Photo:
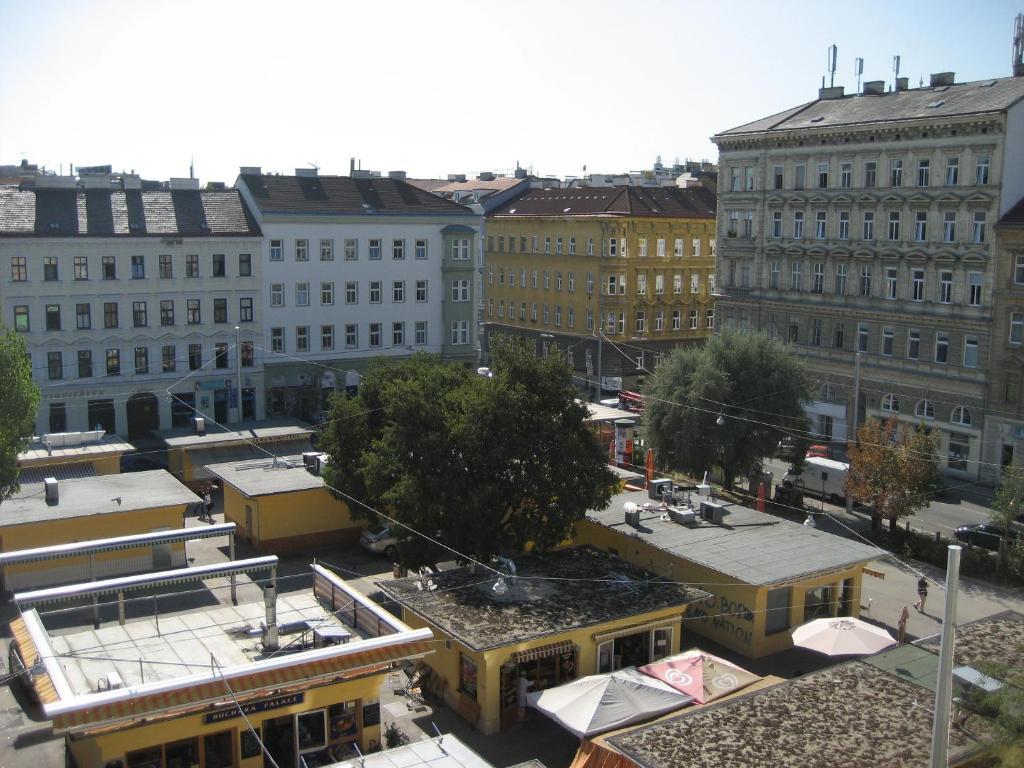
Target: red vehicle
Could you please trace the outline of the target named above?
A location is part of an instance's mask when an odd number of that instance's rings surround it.
[[[619,399],[619,407],[623,410],[638,414],[644,413],[644,405],[642,396],[637,392],[621,390],[618,395]]]
[[[831,446],[820,444],[810,445],[806,453],[806,458],[821,458],[832,459],[833,457]]]

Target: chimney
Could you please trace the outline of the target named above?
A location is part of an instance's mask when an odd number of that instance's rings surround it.
[[[296,168],[295,173],[296,177],[314,178],[318,176],[318,168]]]
[[[450,182],[457,182],[461,183],[466,181],[466,174],[448,174],[447,179]]]
[[[824,87],[819,89],[819,100],[838,99],[842,98],[844,95],[844,86],[835,86],[831,87]]]
[[[863,83],[863,95],[880,95],[884,93],[885,81],[881,80],[876,80],[874,81],[867,81]]]
[[[173,178],[169,179],[168,188],[172,190],[200,190],[200,184],[199,179],[191,178]]]
[[[896,79],[896,86],[895,90],[898,92],[906,91],[909,87],[909,77],[900,77]]]
[[[56,505],[59,499],[58,482],[55,477],[49,477],[44,479],[45,493],[45,499],[47,504]]]
[[[273,651],[278,649],[278,630],[276,608],[276,601],[277,593],[275,584],[272,582],[264,586],[265,618],[265,631],[263,639],[264,650],[268,650]]]
[[[495,179],[495,174],[489,171],[486,171],[479,173],[477,179],[483,181],[491,181]]]
[[[941,72],[939,73],[932,73],[930,76],[930,86],[933,87],[954,85],[955,79],[955,72]]]
[[[354,157],[350,157],[350,176],[354,176],[355,166],[355,162],[356,162]]]
[[[205,418],[197,416],[194,419],[195,432],[197,435],[202,436],[206,434],[205,422]]]
[[[240,169],[240,175],[251,175],[258,176],[262,175],[261,167],[257,166],[241,166]]]
[[[394,180],[399,180],[404,181],[406,178],[406,172],[401,170],[397,170],[393,171],[388,171],[388,178]]]

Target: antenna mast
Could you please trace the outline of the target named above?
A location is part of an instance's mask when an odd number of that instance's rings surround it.
[[[855,75],[857,79],[857,93],[860,94],[861,82],[861,78],[863,73],[864,59],[862,58],[855,58]]]
[[[1012,70],[1015,77],[1024,76],[1024,14],[1018,14],[1015,19],[1014,29],[1013,52]]]
[[[834,87],[834,77],[836,69],[837,53],[837,45],[834,44],[828,48],[828,69],[830,76],[830,87]]]
[[[898,90],[898,83],[895,81],[898,81],[900,72],[901,56],[896,54],[893,61],[894,79],[894,90]]]

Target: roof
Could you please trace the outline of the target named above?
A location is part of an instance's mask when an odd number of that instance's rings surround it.
[[[491,192],[506,190],[528,180],[524,178],[517,178],[513,176],[496,176],[490,180],[472,179],[462,182],[449,182],[429,190],[436,194],[448,194],[458,192],[486,191]]]
[[[237,190],[130,190],[37,188],[24,186],[0,186],[0,236],[77,237],[137,237],[174,235],[183,237],[260,236],[260,230]]]
[[[620,419],[629,418],[638,418],[637,414],[618,408],[611,407],[596,403],[586,403],[588,414],[585,420],[587,423],[594,422],[605,422],[609,421],[613,422]]]
[[[380,589],[407,609],[474,650],[481,651],[563,633],[672,607],[679,607],[707,597],[704,591],[662,581],[616,556],[585,546],[515,559],[517,575],[505,597],[497,596],[493,590],[497,578],[460,568],[443,571],[429,578],[435,588],[421,589],[416,577],[376,583]]]
[[[958,626],[956,630],[956,639],[954,649],[954,659],[957,665],[965,665],[982,669],[992,666],[1018,671],[1019,683],[1024,683],[1024,632],[1024,615],[1015,611],[1005,611],[998,614]],[[920,645],[938,653],[941,639],[940,635],[920,640]]]
[[[269,442],[277,440],[300,439],[307,438],[315,432],[312,428],[284,420],[280,421],[273,420],[243,425],[238,430],[225,430],[207,421],[205,435],[198,435],[192,428],[185,428],[169,430],[160,430],[154,433],[170,448],[183,448],[210,447],[235,443],[247,443],[262,440]]]
[[[1022,198],[1000,218],[996,225],[999,228],[1015,228],[1024,227],[1024,198]]]
[[[59,500],[57,504],[47,504],[43,484],[22,484],[20,492],[0,503],[0,525],[18,525],[47,520],[54,520],[148,509],[200,502],[199,498],[170,474],[163,469],[122,474],[114,474],[58,481]]]
[[[70,458],[84,458],[88,459],[133,451],[136,447],[115,434],[102,434],[102,432],[89,432],[85,433],[61,433],[46,435],[34,440],[17,457],[19,464],[26,462],[40,463],[47,462],[56,462]],[[103,435],[97,442],[96,435]]]
[[[933,693],[862,661],[851,661],[695,710],[684,710],[681,715],[611,737],[607,742],[646,768],[703,768],[711,764],[736,768],[759,768],[769,765],[779,768],[804,768],[811,754],[831,756],[843,765],[893,768],[928,764],[931,742]],[[962,728],[950,730],[950,755],[955,758],[978,745]]]
[[[355,178],[343,176],[300,176],[243,174],[238,179],[250,192],[255,205],[264,213],[359,215],[376,214],[477,216],[470,209],[435,195],[403,180],[377,177]]]
[[[712,191],[701,187],[686,188],[670,187],[643,187],[622,185],[613,187],[528,189],[488,213],[488,217],[575,216],[638,216],[660,218],[694,218],[713,219],[716,214],[716,196]]]
[[[433,192],[440,187],[448,185],[450,181],[446,179],[427,179],[407,178],[406,182],[418,188],[428,192]]]
[[[355,759],[331,764],[330,768],[494,768],[491,763],[483,759],[453,734],[449,733],[444,735],[407,744],[380,752],[371,753]]]
[[[292,456],[276,462],[267,457],[249,460],[206,465],[207,470],[213,475],[233,486],[246,496],[250,497],[320,488],[325,487],[325,481],[320,477],[312,474],[305,469],[301,456]]]
[[[937,119],[986,113],[1004,112],[1024,97],[1024,78],[1010,78],[983,80],[944,86],[927,87],[873,95],[850,95],[835,99],[819,99],[717,134],[713,139],[726,139],[749,134],[799,129],[850,126],[906,120]]]
[[[664,512],[660,504],[651,501],[645,491],[617,494],[604,510],[588,512],[588,519],[629,536],[635,536],[676,557],[696,563],[748,584],[757,585],[782,584],[811,574],[835,570],[875,559],[883,553],[877,548],[735,504],[724,504],[729,513],[721,525],[703,521],[693,527],[662,519]],[[635,529],[624,523],[623,504],[630,501],[640,506],[640,527]]]

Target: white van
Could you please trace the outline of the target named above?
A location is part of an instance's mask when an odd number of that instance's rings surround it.
[[[849,463],[818,457],[810,457],[805,459],[801,473],[797,476],[788,471],[781,481],[784,487],[788,484],[797,488],[805,494],[824,498],[839,504],[845,504],[845,484],[849,469]]]

